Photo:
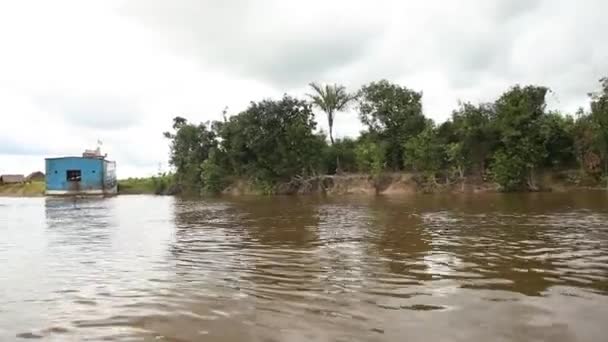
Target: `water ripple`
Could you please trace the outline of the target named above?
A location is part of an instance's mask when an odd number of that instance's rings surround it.
[[[416,340],[435,340],[448,336],[450,340],[528,340],[537,339],[595,341],[606,335],[602,317],[608,317],[608,198],[600,193],[583,193],[575,195],[555,194],[521,196],[443,197],[321,199],[307,198],[265,198],[197,201],[160,197],[128,196],[102,200],[22,199],[0,200],[0,264],[0,340],[27,339],[62,340],[239,341],[246,340],[293,341],[360,340],[400,340],[407,335]]]

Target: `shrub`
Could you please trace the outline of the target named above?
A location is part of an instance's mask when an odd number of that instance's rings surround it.
[[[526,175],[527,167],[523,159],[517,154],[506,152],[503,150],[499,150],[494,155],[494,159],[491,168],[491,173],[494,179],[499,185],[503,191],[513,191],[525,188]]]
[[[382,172],[385,162],[385,147],[383,144],[370,141],[361,141],[357,146],[355,150],[355,154],[356,162],[359,171],[368,172],[376,175]]]
[[[204,161],[201,166],[201,174],[202,188],[203,192],[210,194],[217,194],[221,192],[226,186],[226,180],[222,168],[218,165],[210,158]]]

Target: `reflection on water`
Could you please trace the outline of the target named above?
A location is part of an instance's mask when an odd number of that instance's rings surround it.
[[[51,341],[79,340],[142,341],[397,341],[410,340],[487,341],[600,341],[606,336],[605,319],[608,315],[608,195],[604,192],[583,192],[571,194],[547,194],[349,198],[330,199],[286,197],[221,199],[192,201],[165,197],[125,196],[108,199],[0,199],[0,341],[39,337]]]

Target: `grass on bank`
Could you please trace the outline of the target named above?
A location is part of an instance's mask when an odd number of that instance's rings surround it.
[[[0,185],[0,196],[26,196],[24,197],[33,196],[43,196],[45,191],[45,181],[33,181],[33,182],[17,184],[4,184]]]
[[[118,194],[167,194],[170,188],[173,183],[173,179],[172,175],[160,175],[158,176],[139,178],[130,178],[118,180]]]
[[[160,176],[141,178],[130,178],[118,181],[119,194],[164,194],[168,193],[172,184],[172,176],[168,175],[160,175]],[[17,184],[0,184],[0,196],[13,197],[31,197],[44,196],[46,188],[45,181],[33,181],[33,182]]]

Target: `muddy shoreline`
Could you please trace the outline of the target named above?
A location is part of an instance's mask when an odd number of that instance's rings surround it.
[[[226,196],[242,196],[261,195],[265,196],[280,195],[324,195],[328,196],[361,195],[373,196],[378,195],[448,194],[455,194],[498,193],[502,191],[496,183],[473,177],[469,177],[463,180],[455,181],[436,179],[431,182],[421,174],[407,173],[386,173],[380,175],[358,174],[324,175],[307,178],[297,178],[289,182],[282,183],[275,186],[270,193],[262,191],[251,181],[240,179],[235,179],[219,194]],[[564,173],[546,173],[539,177],[537,192],[564,192],[582,190],[606,190],[599,182],[586,181],[578,178],[565,176]],[[44,184],[34,184],[0,185],[0,197],[44,197]],[[159,194],[147,189],[125,189],[121,191],[119,187],[118,195]],[[179,192],[160,193],[160,195],[180,195]],[[531,192],[523,190],[518,192]]]

